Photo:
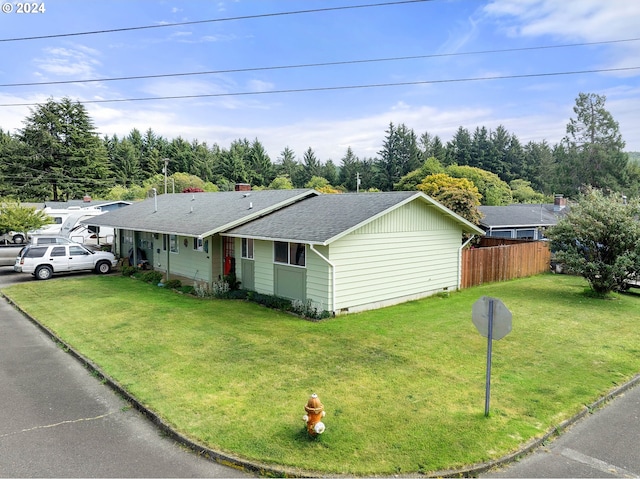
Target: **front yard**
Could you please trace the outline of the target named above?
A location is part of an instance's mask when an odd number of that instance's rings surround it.
[[[5,294],[93,362],[177,430],[208,447],[257,462],[295,470],[367,475],[439,471],[499,458],[545,432],[640,372],[640,294],[619,295],[609,300],[592,299],[584,294],[586,283],[580,278],[548,274],[535,277],[473,288],[444,297],[434,297],[389,308],[315,322],[311,322],[241,301],[202,300],[120,276],[67,278],[46,282],[30,282],[4,289]],[[500,298],[513,313],[513,332],[493,345],[491,416],[484,418],[486,343],[471,322],[471,306],[483,294]],[[313,440],[307,436],[302,419],[307,398],[316,392],[326,407],[326,433]]]

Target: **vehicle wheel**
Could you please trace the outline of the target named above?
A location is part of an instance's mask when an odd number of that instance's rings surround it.
[[[15,244],[23,244],[25,241],[25,239],[23,235],[18,234],[13,236],[12,241]]]
[[[102,261],[97,264],[95,269],[96,273],[101,274],[108,274],[111,270],[111,264],[106,261]]]
[[[39,280],[46,280],[51,278],[53,274],[53,270],[50,266],[44,265],[36,268],[34,276]]]

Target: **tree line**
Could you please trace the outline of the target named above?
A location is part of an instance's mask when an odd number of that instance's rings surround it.
[[[617,123],[606,109],[604,95],[579,93],[564,139],[556,145],[531,141],[525,144],[503,126],[492,129],[477,126],[473,131],[461,126],[447,143],[428,132],[418,134],[403,124],[389,123],[376,158],[359,158],[349,146],[337,163],[332,159],[319,159],[310,146],[301,156],[286,146],[273,161],[259,140],[237,139],[227,147],[178,137],[170,140],[148,130],[143,133],[134,128],[127,136],[99,136],[84,106],[67,98],[58,101],[50,100],[32,109],[21,130],[14,134],[0,129],[0,195],[16,197],[23,201],[64,200],[90,195],[99,198],[134,199],[144,197],[153,186],[160,193],[164,192],[165,166],[171,182],[170,191],[231,190],[236,183],[249,183],[255,188],[294,188],[315,187],[325,191],[390,190],[416,188],[426,176],[436,174],[468,179],[477,187],[482,204],[507,204],[513,201],[539,201],[556,192],[573,197],[586,185],[637,196],[640,189],[640,165],[627,156]]]

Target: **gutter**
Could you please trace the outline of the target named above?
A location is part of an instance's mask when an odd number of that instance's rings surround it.
[[[331,275],[331,282],[332,308],[332,312],[335,316],[336,312],[336,294],[335,296],[336,289],[335,285],[336,283],[335,278],[336,280],[336,265],[318,251],[315,248],[313,244],[309,244],[310,250],[316,254],[331,267],[332,272]]]
[[[475,237],[475,235],[471,235],[471,237],[464,243],[460,246],[458,254],[458,281],[457,289],[460,290],[461,288],[462,272],[461,268],[462,258],[462,251]]]

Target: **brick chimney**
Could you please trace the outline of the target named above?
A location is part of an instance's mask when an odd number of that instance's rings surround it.
[[[235,191],[251,191],[251,185],[246,183],[236,183],[235,186]]]
[[[555,194],[554,197],[554,212],[558,212],[562,210],[566,207],[567,203],[566,197],[565,199],[562,194]]]

